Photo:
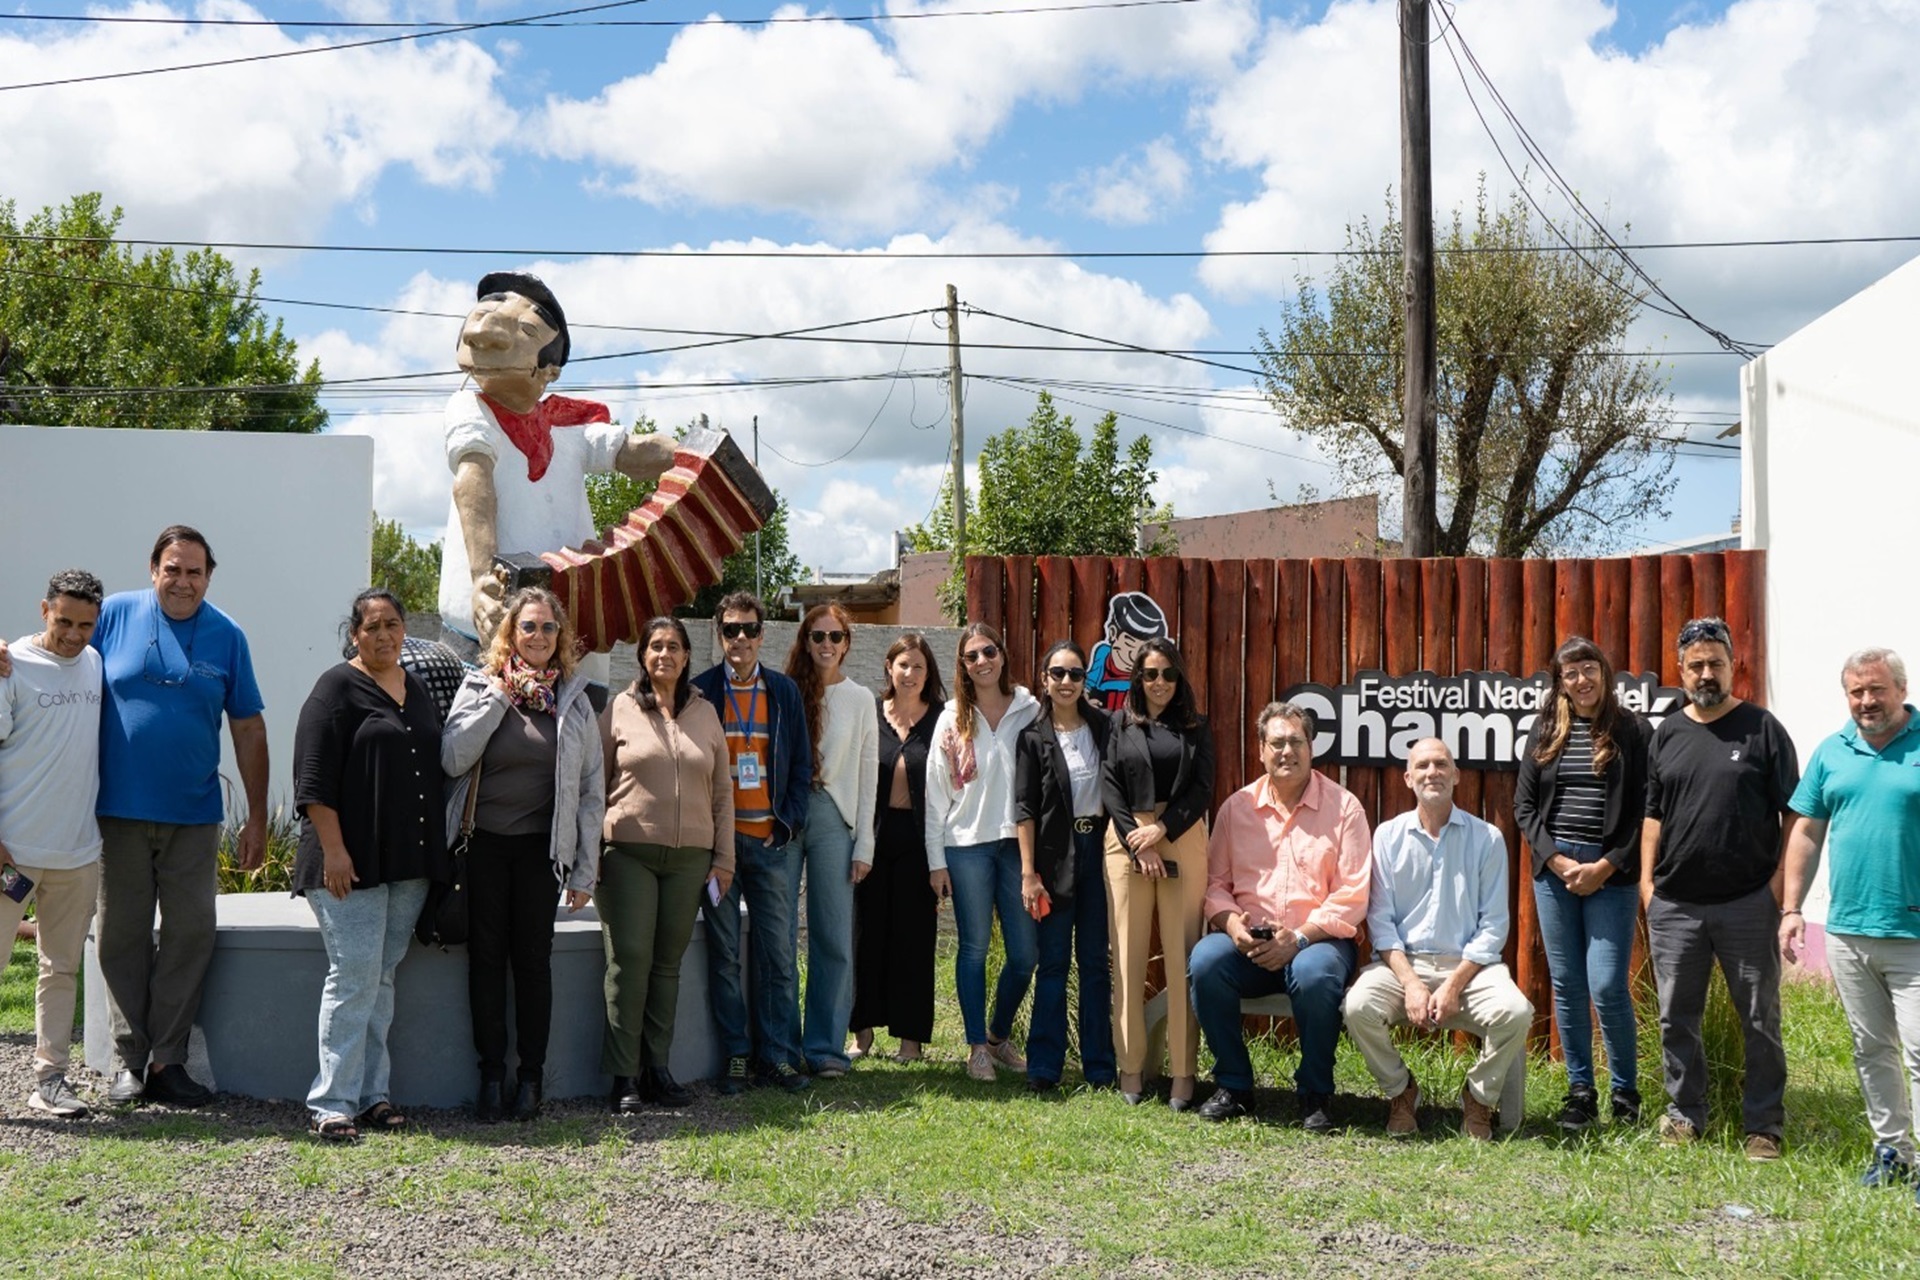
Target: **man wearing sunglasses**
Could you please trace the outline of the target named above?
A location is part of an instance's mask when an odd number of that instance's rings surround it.
[[[730,1095],[743,1091],[753,1079],[796,1092],[810,1087],[800,1044],[795,906],[800,872],[800,848],[795,838],[804,826],[811,797],[812,749],[799,687],[789,676],[760,666],[765,607],[749,592],[734,592],[721,600],[717,620],[726,659],[692,679],[696,689],[718,710],[728,744],[734,782],[736,874],[728,892],[703,903],[711,1000],[727,1061],[719,1090]],[[744,991],[740,955],[740,904],[747,906],[752,972]]]

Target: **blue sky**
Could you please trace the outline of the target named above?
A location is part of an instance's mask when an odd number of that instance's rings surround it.
[[[574,322],[576,359],[686,340],[592,325],[763,333],[929,310],[950,280],[973,307],[1152,348],[1247,350],[1315,258],[881,259],[874,251],[1333,249],[1352,218],[1378,215],[1397,174],[1392,0],[1305,4],[1226,0],[1057,13],[951,16],[1007,7],[990,0],[898,4],[883,12],[949,14],[908,20],[742,25],[747,18],[860,15],[884,10],[652,1],[599,15],[699,26],[499,30],[230,68],[0,94],[3,191],[28,209],[91,188],[126,208],[129,234],[207,241],[502,248],[501,256],[237,250],[275,297],[459,313],[483,270],[532,266],[552,281]],[[1915,0],[1753,0],[1678,5],[1587,0],[1460,0],[1452,18],[1510,104],[1583,198],[1639,241],[1907,234],[1920,180],[1905,156],[1920,113],[1905,85],[1920,42]],[[558,386],[673,425],[704,411],[743,437],[758,414],[767,474],[795,505],[795,547],[811,567],[868,571],[889,563],[891,531],[925,516],[945,458],[944,387],[925,373],[943,364],[942,333],[924,313],[847,331],[872,346],[760,342],[572,365]],[[995,378],[1101,381],[1164,389],[1140,400],[1063,390],[1083,424],[1108,407],[1155,440],[1164,496],[1184,515],[1243,508],[1333,483],[1314,450],[1246,395],[1247,377],[1156,357],[975,350],[966,356],[970,446],[1028,413],[1034,391]],[[1691,311],[1746,340],[1776,341],[1911,255],[1911,245],[1650,252],[1642,260]],[[283,28],[43,23],[0,20],[0,63],[15,82],[233,56],[382,34]],[[378,441],[377,505],[423,536],[437,536],[447,503],[436,421],[446,382],[407,396],[331,393],[334,426]],[[334,379],[447,369],[458,321],[285,306],[286,326]],[[215,0],[203,6],[103,4],[89,14],[302,20],[494,20],[541,11],[537,3],[257,5]],[[1435,187],[1443,209],[1466,198],[1484,170],[1497,199],[1511,187],[1443,51],[1434,46]],[[1671,517],[1639,532],[1646,543],[1725,529],[1739,507],[1739,467],[1731,455],[1682,457]],[[1675,354],[1668,361],[1680,416],[1699,437],[1737,416],[1737,359]],[[1701,352],[1710,339],[1651,315],[1633,336],[1652,351]],[[967,316],[962,335],[973,342],[1035,342],[1036,330]],[[683,384],[815,377],[866,378],[814,386],[689,388]],[[714,255],[738,249],[844,251],[841,256],[771,260]],[[70,3],[12,0],[12,14],[81,12]],[[671,259],[596,257],[595,252],[692,249]],[[1536,177],[1531,184],[1552,214],[1566,210]]]

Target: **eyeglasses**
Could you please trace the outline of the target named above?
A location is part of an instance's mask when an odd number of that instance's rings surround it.
[[[1715,618],[1691,620],[1681,628],[1677,640],[1678,647],[1685,648],[1693,644],[1703,642],[1715,642],[1731,647],[1729,629],[1722,620]]]
[[[1084,680],[1086,675],[1085,668],[1076,667],[1050,666],[1046,670],[1046,675],[1055,681],[1071,683],[1078,683]]]
[[[538,621],[527,619],[520,619],[517,624],[520,635],[531,636],[537,634],[551,636],[556,635],[559,629],[559,624],[553,620]]]
[[[1309,745],[1308,741],[1304,736],[1290,735],[1281,737],[1266,739],[1266,746],[1276,753],[1289,749],[1296,751],[1305,751]]]
[[[999,656],[1000,650],[998,646],[991,644],[987,644],[962,654],[963,661],[969,664],[974,664],[993,660]]]
[[[757,639],[762,635],[763,623],[757,622],[722,622],[721,632],[724,639],[730,640],[742,637]]]
[[[1146,684],[1158,683],[1163,681],[1170,684],[1178,683],[1179,677],[1178,673],[1171,667],[1147,667],[1140,670],[1140,680]]]
[[[848,637],[848,633],[843,630],[816,630],[809,631],[808,636],[809,642],[816,645],[825,642],[829,642],[836,645],[843,643]]]

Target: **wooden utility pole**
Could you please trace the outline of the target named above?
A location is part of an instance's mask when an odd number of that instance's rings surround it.
[[[952,467],[951,471],[953,543],[955,556],[965,556],[966,492],[964,482],[964,451],[963,400],[957,288],[949,283],[946,287],[946,311],[948,336]]]
[[[1403,433],[1403,522],[1404,554],[1417,558],[1435,555],[1437,539],[1437,451],[1435,301],[1429,88],[1429,0],[1399,0],[1400,109],[1402,148],[1401,212],[1403,248],[1404,332]]]
[[[754,534],[754,595],[763,599],[761,552],[761,534],[757,528]],[[752,419],[752,430],[753,464],[757,471],[759,466],[759,439],[758,418],[756,413]]]

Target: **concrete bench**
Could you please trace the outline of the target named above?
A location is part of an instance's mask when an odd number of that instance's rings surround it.
[[[1498,1129],[1509,1134],[1518,1129],[1524,1116],[1525,1096],[1526,1054],[1518,1054],[1502,1085],[1498,1108]],[[1168,997],[1163,990],[1149,999],[1144,1010],[1148,1032],[1148,1064],[1158,1064],[1163,1058]],[[1283,993],[1242,1000],[1241,1015],[1289,1019],[1293,1013],[1289,997]]]
[[[317,1011],[327,969],[325,949],[310,909],[303,900],[276,893],[220,895],[217,906],[218,936],[190,1049],[189,1069],[195,1077],[217,1089],[254,1098],[304,1100],[317,1069]],[[391,1096],[401,1106],[454,1107],[471,1103],[479,1080],[467,996],[467,958],[464,946],[443,951],[413,943],[395,975],[395,1017],[390,1034]],[[556,906],[552,1029],[545,1074],[546,1095],[564,1099],[604,1092],[611,1083],[599,1067],[604,1028],[604,960],[600,924],[592,906],[570,916]],[[724,1066],[708,1002],[704,923],[698,922],[683,961],[671,1070],[682,1081],[716,1077]],[[85,1055],[88,1066],[105,1074],[113,1069],[108,999],[90,937],[85,960]]]

